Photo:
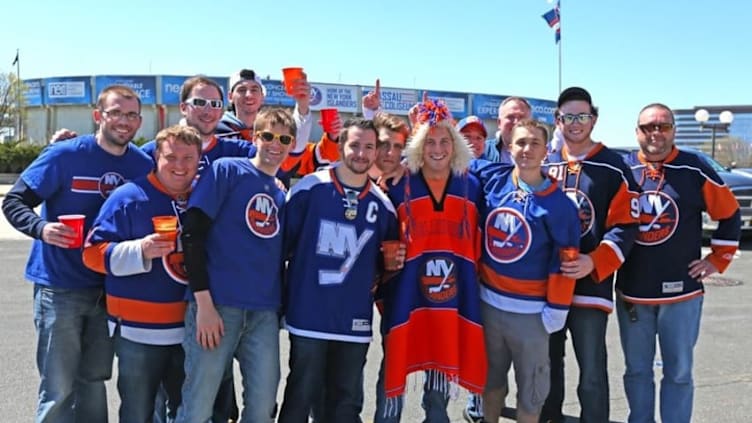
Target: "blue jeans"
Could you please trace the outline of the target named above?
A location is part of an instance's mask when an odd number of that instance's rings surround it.
[[[161,384],[166,395],[166,422],[173,422],[175,418],[178,407],[181,403],[181,389],[184,378],[184,353],[181,345],[160,346],[143,344],[124,339],[117,333],[115,339],[115,349],[118,359],[118,377],[117,386],[121,401],[119,416],[119,422],[147,422],[154,413],[155,399]]]
[[[103,291],[101,288],[75,289],[56,288],[34,284],[34,320],[37,333],[37,366],[41,378],[36,422],[63,422],[86,421],[107,422],[107,401],[104,381],[112,376],[113,346],[108,330]]]
[[[278,423],[307,423],[310,410],[319,399],[319,393],[323,386],[325,393],[324,408],[322,421],[328,423],[352,423],[361,422],[360,415],[362,408],[362,373],[369,344],[326,340],[298,336],[290,334],[290,352],[289,365],[290,369]]]
[[[425,412],[425,418],[422,423],[449,423],[447,408],[450,393],[430,388],[429,372],[423,372],[426,376],[426,380],[423,386],[423,393],[421,405]],[[395,410],[391,410],[387,405],[387,401],[384,388],[384,360],[382,359],[380,366],[376,389],[376,409],[374,417],[374,423],[396,423],[400,422],[404,402],[402,396],[395,398],[394,403]]]
[[[569,329],[579,370],[579,379],[577,391],[581,409],[580,423],[600,423],[609,421],[609,387],[607,369],[606,332],[608,313],[597,309],[571,306],[565,328],[550,335],[549,344],[549,353],[551,361],[551,384],[549,394],[545,402],[541,415],[554,420],[561,420],[564,397],[564,354],[567,328]]]
[[[649,305],[634,304],[633,314],[638,320],[630,321],[627,305],[621,299],[617,301],[617,313],[626,368],[623,380],[630,411],[628,422],[655,422],[655,390],[653,368],[656,350],[656,335],[657,335],[663,363],[663,376],[660,389],[660,415],[663,423],[691,422],[694,389],[692,376],[693,360],[693,351],[698,338],[703,300],[702,295],[688,300],[671,304]]]
[[[204,423],[212,417],[214,403],[228,364],[232,362],[233,356],[238,360],[242,376],[243,394],[243,409],[241,413],[241,421],[255,423],[260,422],[269,423],[273,422],[277,389],[280,377],[279,344],[279,323],[277,311],[271,310],[254,311],[225,306],[215,306],[224,324],[224,333],[218,346],[211,350],[204,348],[196,342],[197,325],[196,320],[197,307],[195,302],[190,302],[185,316],[186,337],[183,343],[185,354],[185,372],[186,376],[182,391],[183,403],[178,412],[178,422]]]

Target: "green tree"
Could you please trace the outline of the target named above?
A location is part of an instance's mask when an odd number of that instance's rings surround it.
[[[26,88],[22,82],[19,87],[19,82],[16,74],[12,73],[0,73],[0,130],[7,131],[12,127],[16,132],[18,128],[19,117],[20,115],[22,127],[25,127],[26,117],[25,99],[23,93]],[[13,138],[19,140],[19,135],[17,132]],[[19,88],[21,91],[19,96]]]

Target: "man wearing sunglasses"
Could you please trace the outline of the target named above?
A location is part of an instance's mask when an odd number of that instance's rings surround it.
[[[23,172],[3,201],[3,211],[9,223],[22,233],[34,238],[25,274],[26,279],[33,283],[35,325],[37,333],[37,361],[40,380],[36,422],[82,421],[107,422],[107,400],[104,381],[111,377],[113,349],[107,326],[107,317],[103,292],[104,276],[84,267],[80,246],[73,247],[77,232],[57,220],[58,216],[72,213],[85,215],[84,234],[88,231],[102,204],[112,191],[127,181],[147,174],[152,167],[151,159],[130,142],[141,125],[141,100],[131,88],[119,84],[104,88],[98,98],[91,116],[98,127],[96,134],[84,135],[48,146]],[[36,214],[35,208],[43,203],[41,216]]]
[[[561,410],[564,398],[564,351],[567,329],[570,333],[579,369],[578,394],[581,406],[580,421],[584,423],[609,421],[609,393],[605,336],[608,316],[613,309],[613,274],[622,264],[629,253],[637,234],[639,188],[621,156],[590,137],[598,116],[598,111],[587,91],[579,87],[569,87],[559,95],[557,112],[557,127],[565,138],[562,151],[549,154],[547,161],[548,174],[559,181],[559,185],[574,202],[579,211],[581,227],[580,254],[576,260],[561,263],[563,275],[576,280],[575,293],[565,328],[550,335],[551,388],[542,412],[542,421],[562,421]]]
[[[183,345],[186,356],[186,379],[183,389],[183,404],[178,415],[178,422],[206,422],[212,415],[212,407],[228,366],[237,358],[243,375],[243,402],[242,421],[272,423],[279,377],[279,313],[282,300],[283,226],[282,222],[285,194],[276,185],[275,175],[294,143],[295,123],[287,111],[277,108],[259,112],[254,126],[257,130],[254,142],[258,152],[253,158],[227,157],[216,160],[199,178],[188,204],[182,238],[191,296],[186,315],[186,337]]]
[[[692,373],[694,348],[699,334],[705,278],[727,268],[738,247],[741,221],[739,206],[728,186],[704,160],[692,153],[679,150],[674,145],[675,130],[673,113],[666,105],[655,103],[646,106],[640,111],[635,132],[640,149],[626,159],[642,188],[640,199],[640,227],[634,247],[617,274],[617,316],[625,361],[624,386],[629,407],[629,421],[655,421],[655,389],[653,369],[657,337],[663,362],[659,409],[662,422],[691,422],[694,389]],[[701,258],[702,233],[701,226],[703,210],[719,223],[712,235],[710,253]]]

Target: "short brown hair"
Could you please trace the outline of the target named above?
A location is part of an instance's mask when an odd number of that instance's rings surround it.
[[[542,133],[544,142],[548,144],[549,138],[549,130],[547,126],[543,123],[533,119],[524,119],[519,121],[514,125],[512,129],[512,134],[518,128],[522,127],[526,128],[530,130],[539,129]]]
[[[96,108],[101,110],[105,101],[107,97],[110,93],[116,94],[126,99],[131,100],[135,98],[138,103],[139,113],[141,110],[141,100],[137,93],[130,87],[125,85],[117,84],[106,86],[97,97]]]
[[[263,109],[258,112],[253,127],[254,131],[260,128],[272,125],[281,125],[288,129],[289,129],[291,135],[296,136],[297,130],[296,124],[290,112],[283,108],[273,107],[271,108]]]
[[[410,135],[410,130],[405,121],[397,116],[389,113],[377,113],[373,120],[377,132],[383,128],[403,135],[406,141]]]
[[[220,99],[220,100],[224,100],[224,96],[222,87],[215,81],[203,75],[197,75],[185,80],[181,87],[180,98],[180,103],[184,102],[188,99],[190,95],[192,90],[198,85],[207,85],[215,87],[217,89]]]
[[[161,152],[161,148],[164,142],[173,139],[182,142],[187,145],[192,146],[196,146],[200,157],[202,150],[202,140],[198,131],[192,127],[180,125],[175,125],[170,127],[160,130],[156,136],[155,141],[156,146],[155,151],[155,157],[157,152]]]

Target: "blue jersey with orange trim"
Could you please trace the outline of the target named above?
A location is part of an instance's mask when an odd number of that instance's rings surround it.
[[[199,177],[204,170],[209,168],[213,162],[222,157],[254,157],[256,153],[256,146],[250,142],[245,141],[241,139],[233,139],[218,137],[214,136],[209,144],[202,151],[202,156],[199,163],[199,167],[198,171]],[[154,154],[156,147],[156,143],[154,139],[144,144],[141,149],[154,160]]]
[[[389,196],[396,206],[401,229],[400,237],[407,246],[407,255],[404,269],[386,285],[383,317],[386,321],[385,370],[385,390],[388,397],[400,396],[404,391],[407,374],[421,370],[436,370],[472,392],[482,392],[486,378],[486,356],[480,312],[479,286],[477,280],[476,263],[479,258],[481,234],[478,219],[478,213],[481,189],[477,178],[469,174],[458,176],[453,174],[448,178],[441,198],[434,198],[421,172],[405,175],[397,186],[390,187]]]
[[[277,187],[275,178],[260,171],[246,158],[220,158],[212,163],[211,167],[203,172],[190,197],[189,208],[199,208],[212,220],[206,243],[207,268],[209,276],[209,288],[214,303],[249,310],[278,310],[281,304],[282,235],[282,217],[285,200],[285,193]]]
[[[57,221],[57,216],[67,214],[85,214],[84,233],[87,233],[102,204],[114,189],[131,179],[148,174],[152,167],[152,160],[133,144],[129,144],[123,156],[115,156],[105,151],[97,144],[95,136],[91,134],[51,144],[19,175],[25,183],[39,198],[43,199],[41,218],[51,222]],[[63,288],[85,288],[102,286],[103,276],[88,269],[83,264],[80,249],[65,249],[45,243],[40,240],[33,240],[25,275],[28,280],[41,285]]]
[[[337,179],[335,167],[307,175],[294,185],[288,196],[285,226],[285,239],[290,255],[286,278],[285,307],[285,321],[288,332],[304,337],[362,343],[370,342],[372,334],[373,297],[371,289],[381,268],[380,246],[382,241],[397,238],[397,222],[394,207],[384,193],[369,180],[364,188],[346,187]]]
[[[700,258],[702,242],[702,211],[706,211],[711,218],[720,222],[711,239],[711,253],[706,257],[721,273],[727,268],[737,249],[740,235],[741,217],[738,203],[730,190],[714,170],[695,154],[674,148],[662,164],[647,164],[640,154],[634,153],[626,159],[641,187],[639,232],[631,253],[617,275],[617,290],[630,302],[650,304],[681,301],[703,294],[703,284],[689,275],[689,263]]]
[[[104,203],[91,229],[85,254],[99,255],[100,269],[106,271],[105,282],[106,300],[111,330],[120,322],[120,336],[135,342],[156,345],[169,345],[180,344],[184,337],[183,323],[186,305],[185,300],[187,278],[183,262],[183,254],[177,239],[175,251],[164,257],[152,259],[148,272],[117,276],[118,258],[112,254],[117,245],[124,241],[137,240],[154,233],[152,217],[166,215],[181,216],[185,209],[187,198],[172,198],[160,185],[153,173],[125,184],[113,193]]]
[[[472,172],[480,177],[484,189],[485,199],[481,212],[481,221],[483,225],[483,245],[480,269],[481,281],[481,300],[496,308],[510,312],[526,314],[543,313],[544,324],[550,333],[563,328],[574,291],[575,280],[562,276],[560,251],[565,248],[575,248],[579,251],[580,222],[577,210],[571,201],[557,186],[555,181],[546,180],[539,190],[534,192],[517,180],[513,167],[476,160],[471,163]]]
[[[597,308],[609,312],[613,311],[613,287],[614,273],[623,263],[631,249],[637,234],[639,186],[635,182],[631,172],[620,155],[610,150],[601,143],[596,143],[583,160],[568,157],[566,145],[561,151],[549,154],[545,166],[549,175],[558,181],[560,186],[578,209],[581,223],[581,235],[580,244],[581,252],[589,255],[595,267],[591,274],[577,281],[572,305],[583,307]]]

